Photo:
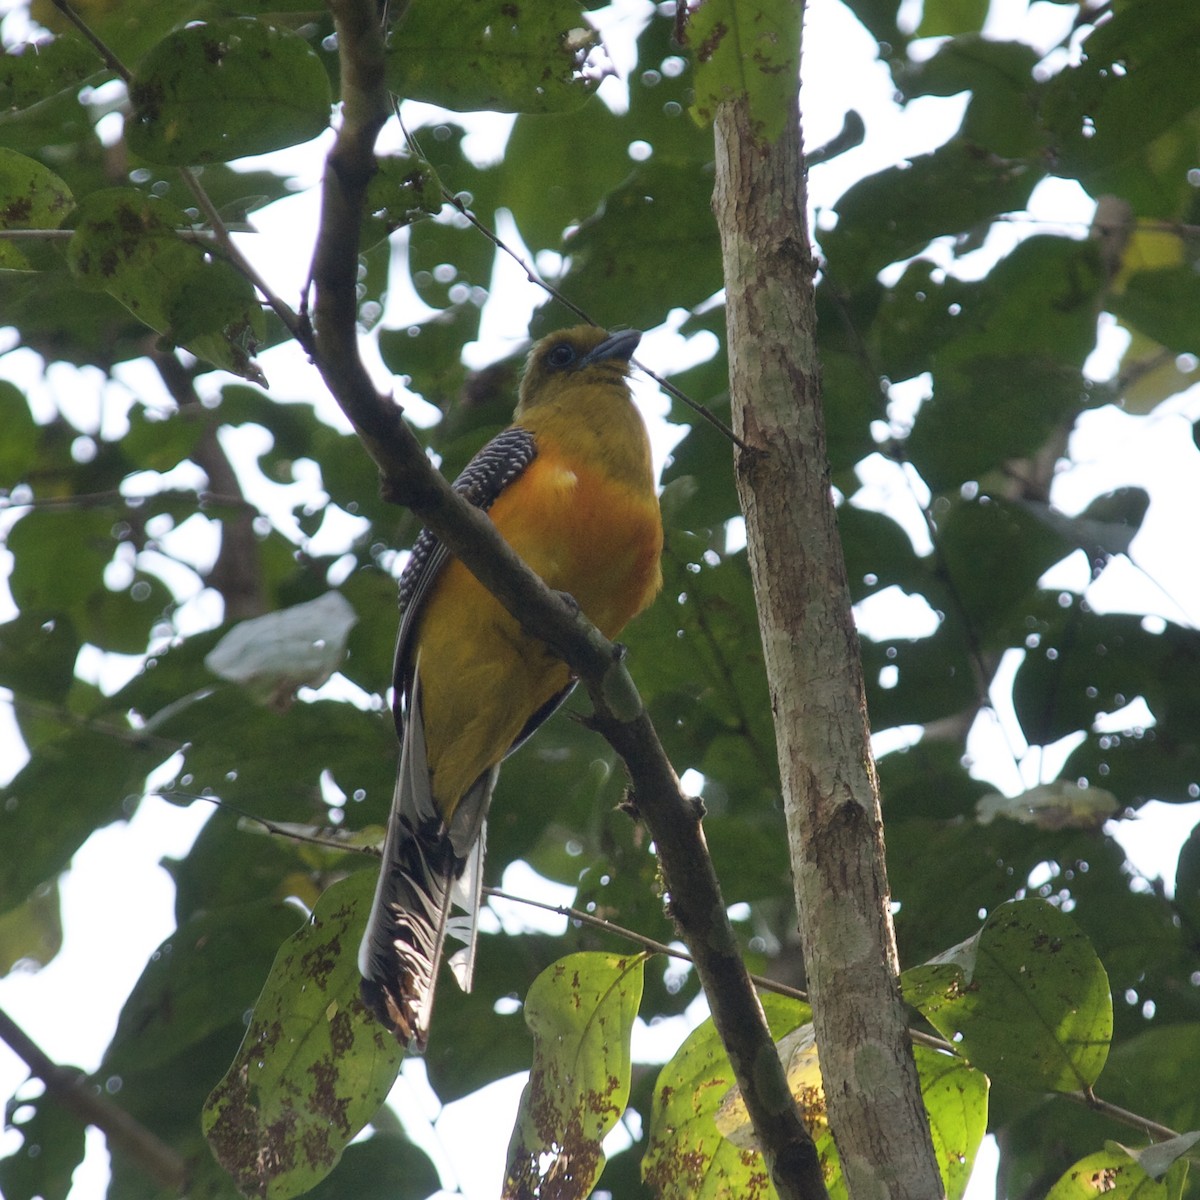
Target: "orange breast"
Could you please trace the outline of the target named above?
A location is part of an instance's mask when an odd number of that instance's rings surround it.
[[[661,585],[662,529],[657,497],[634,493],[627,485],[615,482],[591,467],[543,452],[514,487],[501,496],[491,511],[494,521],[524,560],[553,588],[571,594],[591,621],[608,637],[614,637],[629,619],[648,605]]]
[[[501,760],[531,715],[566,685],[570,673],[456,561],[447,565],[429,601],[419,634],[417,668],[421,681],[427,750],[436,799],[447,818],[465,791],[484,770]],[[631,617],[648,605],[660,587],[661,522],[656,496],[639,494],[592,467],[542,452],[522,476],[501,495],[489,513],[506,539],[551,588],[569,593],[606,637],[615,637]]]

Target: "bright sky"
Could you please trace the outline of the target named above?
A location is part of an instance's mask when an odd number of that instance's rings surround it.
[[[130,822],[100,831],[85,845],[62,880],[65,949],[41,972],[18,971],[0,982],[0,1003],[54,1060],[95,1069],[125,998],[153,949],[172,932],[173,887],[159,859],[184,854],[210,811],[204,803],[182,810],[150,797]],[[1180,530],[1169,525],[1181,513],[1200,511],[1200,479],[1176,460],[1179,422],[1200,419],[1200,389],[1192,389],[1144,421],[1109,409],[1086,415],[1071,443],[1073,463],[1056,482],[1055,501],[1066,512],[1078,511],[1096,494],[1122,484],[1142,483],[1156,499],[1132,551],[1137,566],[1114,566],[1088,592],[1092,604],[1200,622],[1200,563],[1179,551]],[[875,57],[876,44],[837,0],[810,0],[804,65],[807,141],[816,146],[835,136],[849,107],[867,114],[865,144],[810,172],[810,198],[817,219],[855,179],[940,145],[958,126],[965,98],[917,100],[902,112],[893,104],[894,85]],[[415,1139],[430,1151],[450,1187],[473,1199],[496,1196],[511,1121],[500,1115],[515,1110],[524,1077],[500,1081],[476,1097],[439,1110],[418,1063],[407,1065],[392,1098]],[[49,413],[56,402],[84,425],[118,436],[132,398],[162,394],[154,373],[132,366],[119,372],[125,387],[102,387],[97,373],[57,368],[43,384],[32,356],[22,351],[0,358],[0,373],[30,390],[36,410]],[[298,295],[308,263],[298,248],[311,235],[316,200],[311,188],[255,217],[263,233],[242,243],[281,295]],[[975,255],[955,262],[955,273],[983,272],[1020,237],[1052,225],[1082,238],[1092,215],[1092,202],[1074,185],[1047,182],[1034,193],[1028,224],[1001,227]],[[984,719],[972,738],[982,769],[1000,791],[1011,793],[1051,776],[1070,747],[1058,747],[1059,756],[1028,751],[1001,705],[1001,729]],[[1147,805],[1137,820],[1122,823],[1119,838],[1145,876],[1172,878],[1179,843],[1200,817],[1200,806]],[[529,314],[541,298],[513,263],[500,259],[480,341],[467,352],[472,365],[482,365],[523,339]],[[1075,13],[1070,6],[995,0],[987,31],[995,37],[1020,37],[1046,50],[1066,34]],[[881,459],[866,464],[858,503],[887,509],[923,538],[913,485],[900,468]],[[631,65],[631,41],[651,9],[648,0],[624,0],[596,14],[619,72]],[[295,347],[271,350],[263,362],[277,397],[302,399],[321,394],[316,376]],[[283,489],[258,475],[250,443],[229,444],[251,499],[273,514],[285,511],[295,488],[313,487],[311,479]],[[660,371],[712,352],[701,339],[689,344],[668,329],[648,332],[638,356]],[[859,611],[863,629],[878,633],[921,626],[928,611],[892,596]],[[108,1163],[102,1137],[90,1131],[87,1160],[75,1177],[72,1200],[99,1200],[105,1189]],[[704,1012],[698,1010],[636,1039],[641,1059],[663,1061]],[[192,598],[180,620],[193,631],[220,622],[220,606],[182,571],[177,586]],[[21,765],[9,709],[0,703],[0,777],[10,777]],[[285,156],[287,167],[315,184],[323,160],[322,141]],[[665,404],[653,387],[645,386],[638,398],[660,431],[656,438],[660,463],[675,436],[661,427]],[[994,1195],[995,1150],[986,1144],[971,1185],[970,1200]],[[389,298],[388,323],[406,323],[426,314],[415,296],[395,288]],[[474,140],[483,155],[504,143],[510,119],[480,118]],[[175,539],[198,564],[213,554],[212,534],[198,523]],[[0,1097],[15,1093],[27,1073],[7,1048],[0,1045]],[[504,876],[506,889],[527,895],[546,885],[518,863]],[[1087,585],[1086,569],[1067,561],[1047,583],[1076,591]],[[89,666],[113,688],[138,664],[114,659]],[[1122,345],[1108,337],[1089,368],[1101,379],[1111,372]],[[83,985],[89,994],[88,1021],[64,1020],[65,999]],[[899,387],[893,399],[899,413],[920,399],[920,381]],[[323,416],[345,427],[328,399],[318,402]],[[919,18],[920,0],[907,0],[905,11],[911,25]],[[11,603],[0,586],[0,621],[11,615]],[[3,1133],[0,1154],[20,1143],[16,1134]],[[8,573],[7,556],[0,550],[0,579]],[[453,1152],[470,1137],[473,1154]],[[20,6],[0,0],[0,14]],[[13,344],[0,332],[0,353]]]

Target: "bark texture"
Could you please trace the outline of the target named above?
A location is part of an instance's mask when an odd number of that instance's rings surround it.
[[[943,1195],[895,979],[898,965],[889,907],[877,779],[871,753],[861,665],[829,481],[815,339],[814,262],[807,232],[804,176],[798,108],[778,141],[765,145],[755,141],[745,99],[724,102],[716,120],[716,178],[714,205],[722,242],[734,430],[745,445],[736,456],[737,485],[747,525],[748,548],[773,706],[796,900],[830,1121],[852,1200],[926,1200]]]
[[[359,356],[355,292],[360,226],[366,187],[375,170],[374,141],[391,108],[383,72],[383,40],[373,0],[329,0],[337,29],[342,70],[342,121],[325,170],[321,219],[312,273],[316,294],[312,358],[379,469],[385,498],[410,507],[504,606],[574,669],[596,706],[592,722],[627,762],[635,805],[655,841],[674,917],[690,949],[764,1156],[770,1178],[780,1200],[821,1200],[826,1194],[813,1141],[803,1126],[730,923],[704,839],[698,807],[684,795],[625,666],[623,650],[608,641],[520,560],[485,513],[465,502],[435,470],[395,404],[377,392]]]

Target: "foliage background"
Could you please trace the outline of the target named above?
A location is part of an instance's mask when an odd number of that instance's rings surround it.
[[[1200,303],[1197,263],[1200,17],[1188,0],[1131,0],[1079,10],[1077,25],[1045,56],[1016,39],[981,38],[987,4],[927,0],[916,27],[888,0],[852,2],[905,103],[968,93],[960,126],[941,146],[854,183],[817,223],[823,268],[818,297],[831,459],[854,599],[921,597],[925,636],[874,622],[862,644],[875,731],[903,730],[879,764],[900,949],[908,966],[966,939],[1003,899],[1038,893],[1072,914],[1104,960],[1117,1006],[1113,1051],[1098,1091],[1175,1128],[1193,1128],[1200,1046],[1200,833],[1185,842],[1173,887],[1133,878],[1107,817],[1200,797],[1195,597],[1150,591],[1154,617],[1092,604],[1136,555],[1142,521],[1157,521],[1197,578],[1190,517],[1132,485],[1064,513],[1053,506],[1093,414],[1124,413],[1118,429],[1165,428],[1178,472],[1195,472]],[[87,365],[86,380],[137,380],[105,392],[103,424],[69,399],[37,411],[5,383],[0,461],[14,618],[0,629],[0,673],[30,758],[6,786],[0,816],[0,883],[6,965],[55,952],[55,879],[94,830],[130,817],[166,762],[178,797],[212,793],[227,803],[171,869],[177,888],[169,964],[151,962],[95,1078],[120,1081],[120,1104],[190,1158],[200,1194],[232,1194],[202,1139],[196,1113],[232,1058],[274,952],[299,921],[289,895],[312,904],[326,882],[371,863],[245,833],[233,812],[361,829],[385,819],[395,750],[384,703],[395,623],[393,576],[416,531],[410,517],[381,503],[361,449],[309,402],[281,404],[260,389],[240,347],[282,338],[228,279],[199,278],[184,307],[155,263],[129,286],[159,295],[158,332],[244,375],[237,381],[164,346],[90,275],[78,249],[35,240],[0,278],[0,313],[43,364]],[[712,135],[688,118],[692,72],[666,14],[642,7],[624,112],[568,82],[539,95],[521,69],[492,79],[458,69],[479,36],[465,5],[448,27],[457,58],[417,79],[403,64],[432,59],[443,33],[415,23],[397,36],[394,87],[447,110],[408,110],[436,175],[487,223],[506,211],[526,250],[601,324],[672,328],[714,353],[673,380],[719,413],[725,397],[719,262],[710,211]],[[756,970],[799,980],[770,720],[726,442],[702,424],[680,441],[664,474],[665,594],[627,634],[637,680],[676,768],[702,774],[708,841]],[[166,227],[202,219],[169,162],[205,162],[203,185],[232,223],[289,194],[289,177],[266,166],[235,172],[202,143],[171,152],[133,132],[152,92],[136,89],[122,140],[123,88],[49,10],[33,10],[58,38],[39,58],[6,59],[0,145],[49,167],[74,198],[5,223],[102,230],[116,185],[154,197]],[[449,210],[365,251],[359,317],[383,364],[440,416],[423,434],[449,476],[509,417],[519,355],[471,372],[462,357],[500,299],[495,248]],[[562,716],[504,768],[490,829],[490,875],[517,859],[577,891],[575,904],[667,941],[650,847],[617,810],[623,779],[605,745]],[[571,950],[623,947],[574,926],[563,934],[485,937],[474,995],[443,989],[426,1067],[444,1103],[529,1065],[530,1045],[516,1003],[543,966]],[[316,598],[333,586],[355,609],[342,687],[281,709],[211,675],[203,661],[233,620]],[[179,99],[231,127],[237,113],[214,108],[233,80],[250,88],[279,147],[322,128],[336,74],[327,16],[302,6],[270,6],[288,47],[276,77],[230,59],[219,87]],[[989,1126],[1001,1144],[1001,1195],[1041,1196],[1068,1165],[1120,1131],[1097,1117],[1012,1086],[993,1087]],[[24,1146],[0,1164],[4,1195],[64,1195],[84,1137],[48,1104],[21,1110]],[[327,1187],[423,1197],[437,1185],[426,1157],[381,1117],[374,1138],[349,1150]],[[181,14],[138,1],[87,15],[115,52],[153,82],[156,51]],[[1088,791],[1039,794],[983,821],[978,806],[993,787],[971,769],[999,714],[1024,784],[1086,783]],[[284,523],[251,510],[227,430],[266,429],[253,469],[277,484],[319,480]],[[1017,221],[1040,184],[1067,180],[1103,204],[1096,236]],[[520,109],[501,156],[479,157],[452,108]],[[679,1015],[696,996],[693,979],[648,971],[642,1017]],[[1099,326],[1127,331],[1129,348],[1112,379],[1086,374]],[[91,648],[137,658],[142,668],[114,691],[97,685]],[[199,630],[185,597],[202,582],[223,600],[220,627]],[[601,1186],[636,1196],[638,1147],[612,1158]],[[111,1195],[146,1195],[141,1176],[115,1156]],[[901,501],[879,513],[864,482],[884,473]],[[261,7],[205,3],[187,15],[225,21]],[[570,320],[549,303],[532,314],[533,336]],[[644,1072],[629,1103],[646,1116],[653,1072]],[[409,192],[381,203],[382,234]],[[271,146],[237,140],[237,155]]]

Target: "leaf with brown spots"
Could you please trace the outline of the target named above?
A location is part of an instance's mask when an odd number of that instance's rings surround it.
[[[129,89],[132,109],[126,128],[130,149],[148,161],[167,165],[192,166],[267,152],[310,140],[328,126],[331,98],[327,73],[318,56],[301,36],[256,19],[233,18],[186,26],[160,41],[139,64]]]
[[[723,1200],[727,1197],[774,1197],[755,1133],[733,1075],[711,1019],[697,1028],[661,1073],[655,1093],[649,1144],[643,1167],[645,1180],[659,1200]],[[988,1079],[955,1056],[917,1045],[914,1051],[933,1142],[944,1186],[944,1200],[962,1200],[987,1123]],[[846,1200],[848,1193],[826,1115],[824,1095],[808,1006],[788,998],[768,995],[762,998],[778,1054],[786,1069],[789,1087],[813,1136],[830,1200]],[[870,1087],[869,1074],[864,1074],[864,1086]]]
[[[525,999],[525,1019],[536,1041],[530,1078],[524,1090],[509,1151],[503,1197],[566,1200],[589,1195],[605,1163],[601,1142],[624,1113],[631,1079],[630,1036],[642,995],[645,955],[624,958],[602,953],[576,953],[557,961],[538,976]]]
[[[903,973],[904,998],[921,1012],[943,1036],[959,1044],[964,1057],[995,1080],[1036,1091],[1072,1091],[1093,1085],[1107,1060],[1114,1025],[1108,976],[1089,940],[1068,915],[1042,899],[1031,898],[998,906],[977,935],[929,963]]]
[[[800,51],[800,29],[802,5],[795,0],[708,0],[691,11],[687,29],[687,43],[696,65],[696,86],[692,114],[699,123],[710,124],[721,101],[746,96],[749,100],[756,133],[765,140],[772,140],[782,132],[788,105],[795,93]]]
[[[201,1121],[212,1150],[244,1195],[281,1200],[307,1192],[336,1165],[346,1145],[375,1115],[395,1080],[403,1051],[360,1003],[355,952],[373,892],[374,878],[370,872],[358,872],[326,890],[306,925],[280,948],[235,1060],[206,1103]]]
[[[503,112],[547,113],[568,111],[582,106],[598,85],[599,73],[587,64],[587,56],[598,40],[576,0],[539,0],[535,3],[518,3],[513,0],[475,0],[467,5],[410,4],[389,41],[387,65],[388,87],[407,98],[431,102],[457,111],[488,110]]]
[[[776,1195],[759,1151],[741,1147],[721,1136],[716,1123],[717,1111],[735,1083],[734,1073],[714,1024],[708,1019],[689,1035],[672,1060],[664,1066],[655,1085],[647,1150],[642,1163],[642,1176],[651,1193],[660,1200],[714,1200],[733,1196],[741,1200],[768,1200]],[[810,1007],[796,1000],[765,994],[761,999],[773,1037],[778,1040],[812,1019]],[[832,1138],[823,1139],[832,1153]]]
[[[80,217],[66,253],[73,275],[83,286],[108,292],[148,327],[159,333],[170,345],[181,345],[197,356],[251,380],[266,382],[251,357],[257,341],[265,334],[265,323],[251,284],[226,261],[210,256],[201,245],[180,236],[180,231],[190,225],[185,215],[168,203],[131,188],[95,191],[80,203]]]
[[[1062,1175],[1048,1194],[1045,1200],[1090,1200],[1102,1196],[1107,1200],[1163,1200],[1180,1195],[1188,1167],[1185,1161],[1176,1162],[1162,1180],[1156,1180],[1144,1171],[1128,1152],[1113,1142],[1106,1149],[1089,1155],[1077,1162]]]
[[[56,174],[35,160],[9,149],[0,147],[0,229],[56,229],[74,206],[70,189]],[[31,263],[22,249],[11,243],[0,240],[0,269],[30,269]]]

